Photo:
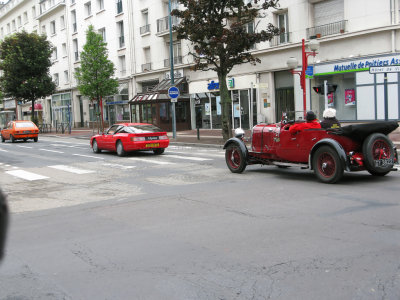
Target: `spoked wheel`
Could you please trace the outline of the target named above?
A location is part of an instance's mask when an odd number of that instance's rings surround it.
[[[315,173],[319,180],[325,183],[334,183],[341,179],[343,175],[344,170],[339,157],[335,150],[328,146],[323,146],[318,149],[313,156],[312,161],[313,168]]]
[[[117,151],[117,155],[121,157],[126,155],[126,153],[123,147],[123,145],[121,141],[118,141],[116,147]]]
[[[383,176],[390,172],[393,167],[394,163],[394,148],[392,143],[385,134],[378,133],[374,133],[366,138],[363,144],[363,153],[365,162],[365,166],[369,173],[375,176]]]
[[[245,155],[239,146],[239,145],[234,144],[230,144],[227,148],[225,154],[226,163],[231,172],[236,173],[240,173],[244,171],[247,165],[246,158],[245,160]]]
[[[96,153],[100,153],[101,151],[98,147],[97,141],[95,140],[93,140],[92,147],[93,152]]]

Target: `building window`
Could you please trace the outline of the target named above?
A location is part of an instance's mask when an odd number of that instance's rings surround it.
[[[69,75],[68,70],[65,70],[64,73],[64,81],[65,83],[69,83]]]
[[[116,0],[116,6],[117,14],[119,14],[123,12],[122,0]]]
[[[52,59],[53,61],[57,60],[58,56],[57,49],[57,47],[54,47],[52,53]]]
[[[147,71],[151,70],[151,56],[150,47],[145,47],[147,48],[143,48],[144,58],[145,63],[143,64],[142,65],[142,71]]]
[[[173,53],[174,65],[176,64],[180,64],[182,63],[182,59],[181,42],[175,42],[177,41],[173,42]],[[168,59],[165,59],[164,63],[164,67],[170,67],[171,63],[170,52],[170,42],[166,43],[168,56]]]
[[[12,22],[12,31],[15,31],[16,29],[16,23],[14,19]]]
[[[58,85],[59,87],[59,75],[60,74],[57,73],[53,74],[53,80],[57,87]]]
[[[125,55],[117,57],[119,58],[119,64],[120,74],[121,76],[125,76],[126,74],[126,62]]]
[[[124,34],[124,26],[123,21],[119,21],[121,22],[117,22],[117,27],[119,39],[119,48],[121,48],[125,47]]]
[[[62,53],[63,57],[66,57],[67,55],[67,48],[66,43],[63,43],[62,46]]]
[[[88,17],[92,15],[91,7],[91,3],[90,1],[86,3],[85,2],[84,8],[85,6],[85,13],[86,17]]]
[[[97,0],[98,5],[98,9],[99,11],[104,9],[104,0]]]
[[[32,8],[32,17],[35,18],[36,16],[36,8],[34,5]]]
[[[17,20],[17,24],[19,28],[22,24],[22,20],[21,16],[18,16]]]
[[[98,31],[98,33],[102,36],[104,43],[106,40],[106,29],[104,28],[100,28]]]
[[[10,25],[8,22],[7,27],[7,34],[10,34]]]
[[[71,0],[70,2],[72,4],[70,5],[75,4],[75,0]]]
[[[142,11],[142,22],[143,26],[140,27],[140,34],[145,34],[150,32],[150,28],[149,19],[148,10],[146,9]]]
[[[71,10],[71,15],[72,27],[73,33],[77,32],[77,27],[76,12],[74,9],[72,12]]]
[[[77,39],[73,39],[73,43],[74,57],[75,61],[78,61],[79,59],[78,45],[78,41]]]
[[[28,23],[28,14],[29,13],[25,12],[23,14],[23,21],[25,24]]]
[[[51,21],[50,24],[50,31],[51,35],[55,35],[56,33],[56,28],[55,21]]]
[[[286,13],[278,14],[277,17],[277,23],[278,27],[281,31],[281,33],[278,37],[278,42],[279,44],[286,43],[289,41],[289,35],[288,37],[289,32],[288,21],[288,16],[287,11]]]
[[[46,34],[46,27],[44,24],[41,29],[41,33],[44,34]]]
[[[65,29],[65,19],[64,15],[60,17],[60,29]]]

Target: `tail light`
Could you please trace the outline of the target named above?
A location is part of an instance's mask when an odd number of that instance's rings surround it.
[[[168,136],[166,135],[162,135],[164,136],[160,136],[159,139],[160,140],[167,140],[168,138]]]
[[[131,141],[135,142],[144,141],[145,141],[145,137],[131,137]]]

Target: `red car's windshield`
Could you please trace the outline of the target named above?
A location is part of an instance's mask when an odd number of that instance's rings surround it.
[[[130,125],[125,128],[126,131],[132,133],[148,133],[161,132],[164,130],[162,130],[156,126],[152,125]]]

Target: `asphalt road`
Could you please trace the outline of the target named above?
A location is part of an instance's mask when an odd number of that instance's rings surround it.
[[[293,168],[283,169],[273,167],[249,166],[243,174],[232,174],[226,168],[222,149],[171,146],[164,155],[156,156],[151,153],[134,154],[121,158],[111,153],[93,154],[86,140],[70,138],[42,137],[38,143],[0,143],[0,185],[7,194],[12,213],[6,256],[0,267],[0,299],[14,300],[37,299],[330,299],[400,299],[400,197],[399,172],[393,172],[382,178],[371,177],[367,172],[347,173],[339,183],[332,185],[319,183],[311,171]]]

